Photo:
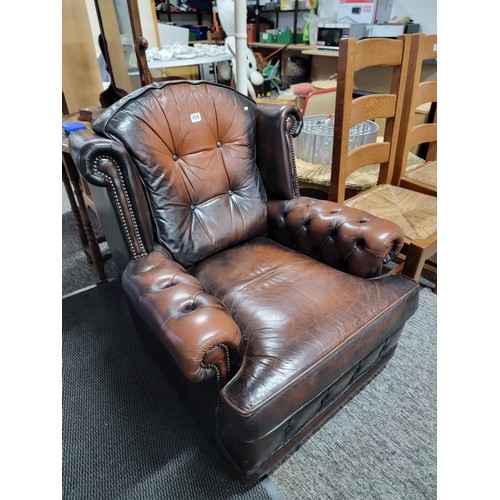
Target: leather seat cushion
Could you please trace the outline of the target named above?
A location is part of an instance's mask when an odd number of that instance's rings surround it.
[[[362,279],[336,270],[260,236],[234,248],[212,256],[193,268],[192,273],[204,283],[208,290],[223,302],[240,328],[244,341],[244,361],[239,371],[222,390],[220,416],[225,431],[246,441],[257,440],[277,427],[286,424],[287,419],[352,367],[389,336],[400,329],[418,306],[418,284],[402,275],[388,275],[368,280]]]

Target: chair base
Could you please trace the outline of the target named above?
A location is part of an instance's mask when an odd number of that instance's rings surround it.
[[[221,452],[234,471],[242,484],[248,485],[258,480],[274,468],[301,443],[340,409],[378,375],[395,353],[397,345],[402,329],[399,330],[367,354],[358,364],[352,375],[348,385],[335,397],[325,404],[329,393],[335,393],[335,388],[338,383],[342,383],[342,377],[338,380],[333,382],[326,390],[320,393],[304,408],[299,409],[290,419],[288,426],[293,427],[292,419],[300,420],[304,418],[302,413],[309,411],[319,404],[319,409],[309,417],[296,433],[291,436],[279,447],[255,468],[249,471],[243,470],[238,466],[222,443],[223,436],[219,436],[218,442]],[[365,369],[358,373],[360,366],[366,365]],[[383,346],[390,346],[386,350]]]
[[[199,383],[189,382],[178,369],[175,362],[159,339],[140,318],[131,307],[131,317],[148,353],[158,364],[166,374],[181,398],[209,439],[219,450],[236,478],[244,485],[248,485],[258,480],[276,466],[316,429],[328,419],[375,377],[394,355],[403,327],[399,328],[366,353],[363,358],[352,366],[347,367],[341,376],[320,392],[302,408],[298,408],[283,425],[285,436],[290,428],[297,430],[270,453],[264,454],[258,465],[250,470],[244,470],[236,464],[227,448],[227,442],[239,449],[243,447],[251,447],[256,443],[235,442],[235,437],[226,435],[226,426],[221,424],[221,404],[225,403],[219,399],[219,388],[215,377]],[[256,451],[249,450],[250,455]],[[267,437],[263,436],[264,442]]]

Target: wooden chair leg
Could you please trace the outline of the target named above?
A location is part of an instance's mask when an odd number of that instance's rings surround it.
[[[437,252],[437,236],[432,243],[417,240],[410,243],[405,253],[405,260],[402,271],[401,273],[412,278],[417,281],[419,280],[426,262],[429,259]]]
[[[401,273],[404,275],[412,278],[416,281],[418,281],[422,272],[423,267],[425,263],[424,249],[416,245],[410,244]]]

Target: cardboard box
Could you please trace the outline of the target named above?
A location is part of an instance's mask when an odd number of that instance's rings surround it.
[[[351,23],[382,24],[388,22],[391,18],[392,14],[393,0],[340,0],[338,15],[338,22]]]
[[[396,37],[399,35],[404,33],[405,29],[405,25],[390,24],[386,24],[380,25],[377,24],[369,26],[367,36],[370,37]]]
[[[280,3],[280,10],[283,11],[293,10],[295,5],[294,0],[281,0]]]

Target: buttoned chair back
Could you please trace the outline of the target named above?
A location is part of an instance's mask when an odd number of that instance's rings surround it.
[[[94,124],[94,129],[101,134],[114,137],[123,144],[133,159],[147,193],[156,237],[170,252],[175,259],[187,267],[203,259],[230,246],[266,233],[266,193],[256,167],[255,135],[255,104],[249,99],[223,86],[198,85],[195,99],[191,92],[192,84],[180,81],[147,89],[123,100],[113,109],[109,119]],[[147,109],[147,121],[143,118]]]

